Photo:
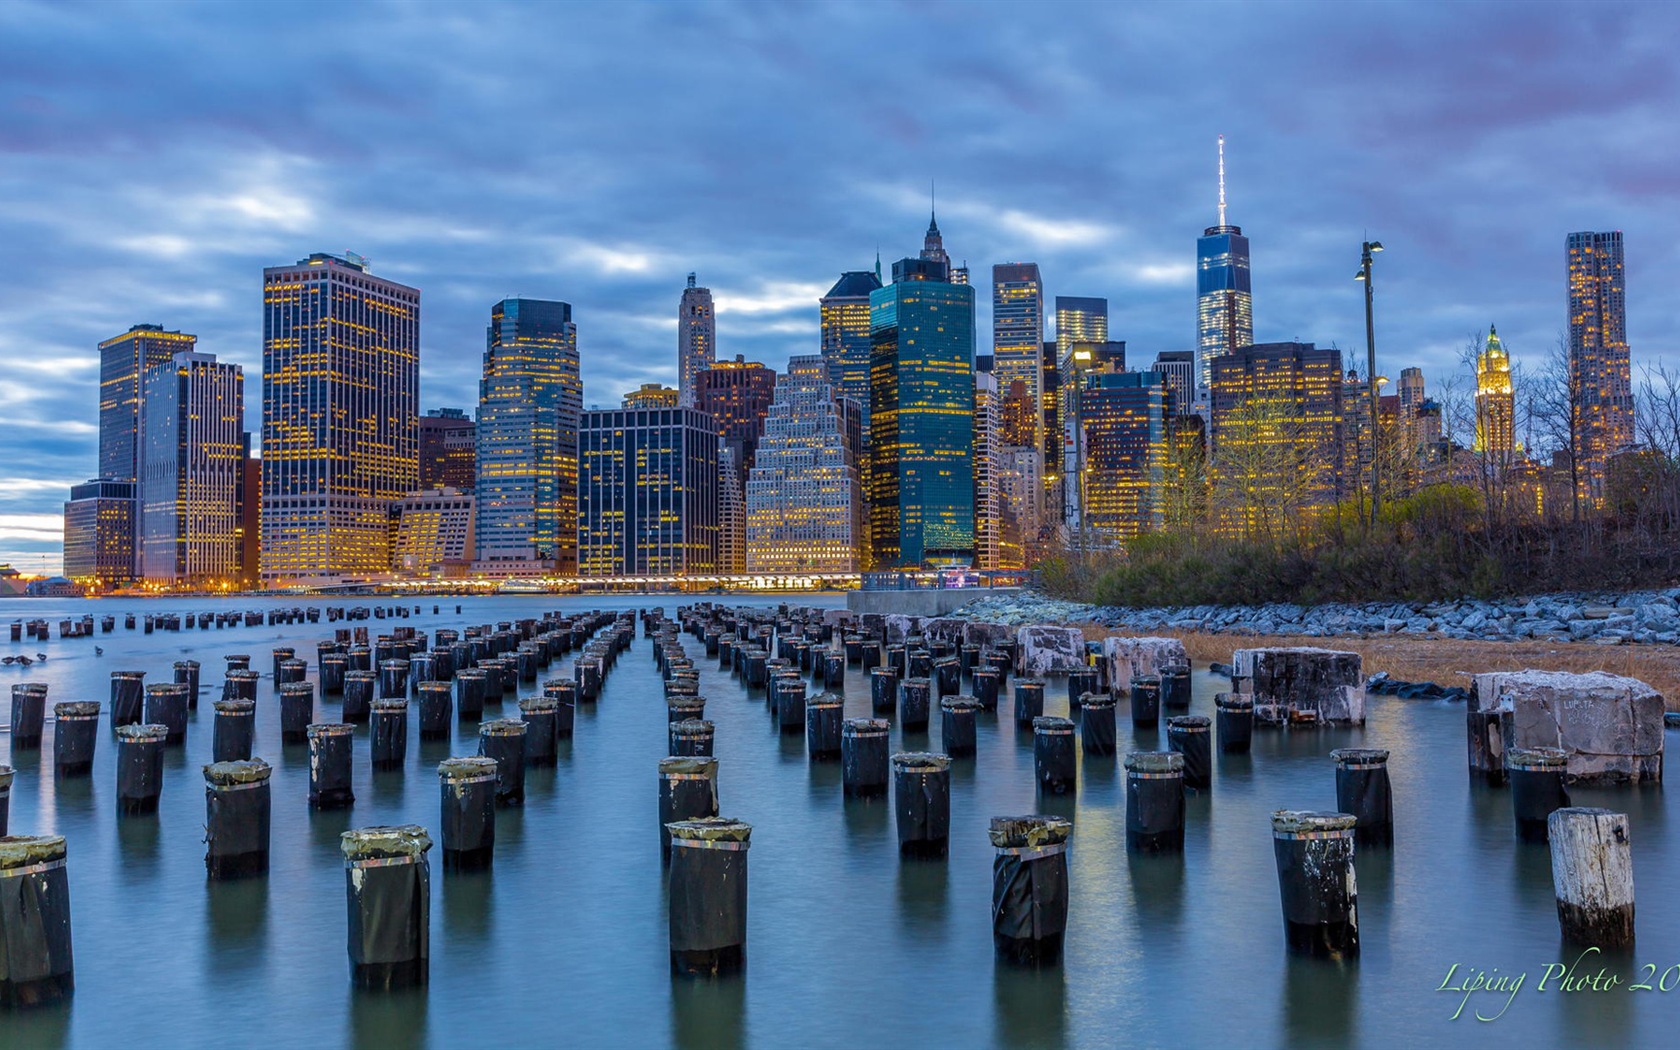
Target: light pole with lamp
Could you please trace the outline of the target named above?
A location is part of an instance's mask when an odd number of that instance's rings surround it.
[[[1379,392],[1375,358],[1374,334],[1372,269],[1373,255],[1384,250],[1381,242],[1365,241],[1362,245],[1362,263],[1355,279],[1363,282],[1367,344],[1367,376],[1369,404],[1369,422],[1371,438],[1371,523],[1374,528],[1378,519],[1380,472],[1378,450]]]

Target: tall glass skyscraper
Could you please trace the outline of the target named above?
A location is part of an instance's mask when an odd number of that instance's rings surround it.
[[[1083,510],[1082,523],[1087,541],[1110,543],[1122,541],[1160,526],[1162,515],[1160,493],[1165,477],[1173,393],[1164,376],[1156,372],[1097,372],[1080,376],[1079,417],[1082,433],[1083,469],[1078,475],[1083,489],[1079,501]]]
[[[478,414],[475,542],[480,569],[569,574],[575,572],[578,468],[578,427],[583,404],[576,328],[568,302],[509,298],[493,306],[483,366]]]
[[[679,303],[678,334],[679,397],[684,407],[696,404],[698,393],[697,376],[711,366],[716,356],[715,310],[710,288],[696,286],[696,274],[690,273]]]
[[[1626,333],[1622,232],[1575,232],[1567,236],[1569,362],[1572,382],[1581,395],[1574,442],[1580,458],[1582,495],[1597,501],[1601,499],[1608,459],[1633,443],[1633,414],[1629,349]]]
[[[1108,302],[1106,298],[1057,296],[1055,300],[1057,357],[1065,365],[1071,356],[1074,344],[1079,342],[1100,343],[1108,341]]]
[[[63,536],[63,574],[81,585],[95,591],[133,581],[136,569],[136,513],[135,482],[104,479],[94,479],[71,487],[70,501],[64,503]]]
[[[873,567],[877,569],[971,563],[974,555],[973,462],[974,362],[974,295],[972,287],[950,283],[948,265],[933,259],[904,259],[893,266],[893,283],[871,294],[871,418],[868,492]]]
[[[1206,228],[1197,243],[1198,320],[1198,386],[1203,389],[1211,387],[1212,361],[1253,344],[1253,333],[1249,242],[1239,226],[1227,225],[1223,151],[1223,136],[1219,139],[1219,178],[1218,225]]]
[[[1054,405],[1045,403],[1046,391],[1043,378],[1042,351],[1044,336],[1044,303],[1041,277],[1037,263],[1011,263],[993,265],[992,320],[993,375],[997,378],[1000,389],[1007,389],[1015,379],[1024,382],[1029,395],[1045,409],[1054,412]]]
[[[821,351],[837,395],[867,406],[869,400],[870,322],[870,295],[882,286],[879,274],[871,271],[845,272],[820,301]]]
[[[165,331],[161,325],[143,324],[131,327],[128,332],[100,343],[99,477],[132,482],[138,477],[139,447],[137,438],[142,379],[146,370],[169,362],[177,353],[193,351],[197,336],[176,331]]]
[[[823,357],[813,355],[791,357],[786,374],[779,379],[746,491],[746,571],[755,573],[851,572],[857,570],[862,501],[859,476],[847,449],[840,403],[836,401]]]
[[[692,408],[626,408],[583,412],[580,434],[580,512],[578,530],[580,574],[587,577],[620,577],[628,575],[690,575],[717,572],[719,514],[719,440],[712,418]]]
[[[145,373],[140,415],[141,471],[138,486],[140,575],[150,582],[168,585],[235,586],[241,581],[241,526],[238,494],[245,457],[243,442],[243,375],[240,366],[218,362],[214,355],[185,351]]]
[[[419,290],[370,274],[365,259],[317,253],[295,264],[264,269],[261,573],[264,583],[323,582],[388,573],[390,504],[416,488],[418,477],[418,422]]]

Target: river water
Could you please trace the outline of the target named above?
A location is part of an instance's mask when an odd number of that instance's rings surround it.
[[[12,832],[67,836],[78,991],[69,1005],[0,1016],[0,1046],[220,1045],[257,1040],[268,1046],[780,1046],[1673,1045],[1680,990],[1657,990],[1665,970],[1680,962],[1680,836],[1660,788],[1576,791],[1574,801],[1630,813],[1638,904],[1636,951],[1577,968],[1621,977],[1611,991],[1538,989],[1547,966],[1578,956],[1559,942],[1547,849],[1515,841],[1507,793],[1467,783],[1462,706],[1374,697],[1363,729],[1256,732],[1251,756],[1217,756],[1212,790],[1191,795],[1183,857],[1128,857],[1124,842],[1124,772],[1117,761],[1082,758],[1077,795],[1040,800],[1034,784],[1031,734],[983,714],[977,758],[953,763],[951,851],[945,862],[900,861],[889,803],[843,800],[839,764],[809,764],[802,737],[781,737],[767,712],[685,635],[717,733],[722,813],[752,823],[747,973],[712,984],[673,980],[668,971],[666,905],[656,834],[657,760],[667,753],[665,706],[646,638],[621,657],[597,705],[579,705],[575,737],[555,769],[529,770],[525,808],[499,811],[494,872],[446,876],[432,853],[431,984],[423,993],[355,994],[348,981],[341,831],[369,824],[419,823],[438,833],[437,761],[476,750],[476,726],[458,726],[453,742],[420,742],[412,725],[406,770],[374,774],[364,726],[357,729],[354,809],[313,813],[307,806],[307,747],[281,744],[271,682],[259,687],[257,754],[274,764],[271,870],[265,879],[209,884],[203,872],[203,780],[225,652],[251,653],[253,669],[268,670],[272,646],[291,645],[311,663],[328,623],[150,635],[122,629],[120,614],[295,605],[245,597],[231,602],[19,600],[0,604],[0,623],[41,616],[55,624],[51,642],[0,643],[0,654],[46,652],[45,664],[0,668],[0,685],[44,680],[52,701],[109,698],[109,672],[136,669],[167,682],[174,659],[201,660],[203,692],[184,749],[171,749],[157,816],[117,817],[113,741],[102,732],[92,778],[54,782],[50,749],[13,754]],[[1334,746],[1389,747],[1396,808],[1395,849],[1357,854],[1362,957],[1348,966],[1286,955],[1269,824],[1275,808],[1334,809]],[[1061,968],[1027,973],[994,963],[990,934],[990,816],[1050,811],[1073,819],[1070,926]],[[441,615],[364,621],[375,635],[398,625],[430,630],[569,611],[677,604],[660,598],[441,598]],[[1464,993],[1440,989],[1455,963],[1454,984],[1479,969],[1526,980],[1515,995],[1476,992],[1455,1021]],[[114,634],[59,641],[59,616],[119,614]],[[867,678],[848,669],[846,715],[869,714]],[[1164,730],[1134,737],[1121,703],[1121,749],[1165,749]],[[1221,680],[1198,669],[1193,711],[1209,715]],[[930,735],[894,736],[894,749],[938,750],[937,710]],[[1047,714],[1067,713],[1060,679],[1047,692]],[[336,700],[325,700],[316,718],[336,720]],[[800,604],[839,605],[839,597],[798,598]],[[1629,990],[1651,965],[1650,991]]]

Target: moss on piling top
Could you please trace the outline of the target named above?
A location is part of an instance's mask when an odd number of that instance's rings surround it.
[[[69,701],[55,704],[54,709],[55,718],[76,718],[97,717],[100,711],[100,701]]]
[[[1063,733],[1070,734],[1074,732],[1074,724],[1072,720],[1057,716],[1035,716],[1032,721],[1033,729],[1035,733],[1041,732],[1051,734]]]
[[[259,758],[246,760],[227,761],[204,765],[203,770],[204,779],[210,784],[220,786],[261,782],[270,779],[272,769],[267,762]]]
[[[535,696],[523,699],[518,702],[518,707],[522,713],[552,713],[557,712],[560,705],[556,698],[549,696]]]
[[[843,697],[831,692],[825,692],[806,698],[806,708],[812,708],[843,707]]]
[[[452,781],[470,779],[483,776],[494,776],[498,770],[498,761],[494,758],[482,756],[459,756],[446,759],[439,763],[437,771],[441,780]]]
[[[306,726],[306,736],[311,738],[325,736],[344,736],[351,735],[354,731],[354,726],[347,723],[311,723]]]
[[[24,835],[0,837],[0,870],[6,870],[63,859],[67,854],[66,840],[63,836],[51,835],[38,836]]]
[[[1146,752],[1129,752],[1124,759],[1124,768],[1130,771],[1149,773],[1161,773],[1182,772],[1184,767],[1184,758],[1181,753],[1173,751],[1150,751]]]
[[[254,712],[256,704],[254,700],[246,699],[233,699],[229,700],[219,700],[213,701],[213,709],[219,713],[240,714]]]
[[[752,826],[737,819],[720,817],[711,817],[666,823],[665,827],[675,840],[749,843]]]
[[[1066,842],[1071,835],[1073,828],[1071,821],[1055,816],[1031,815],[1015,817],[993,817],[987,833],[993,845],[999,848],[1032,848]]]
[[[398,697],[394,698],[377,698],[370,702],[370,709],[374,711],[391,711],[406,712],[408,705],[407,699]]]
[[[1387,749],[1354,747],[1333,749],[1330,753],[1330,758],[1339,763],[1356,763],[1360,764],[1386,762],[1390,753]],[[1562,752],[1556,752],[1561,756]]]
[[[156,724],[131,724],[118,727],[116,733],[119,741],[128,740],[142,741],[163,740],[167,738],[168,732],[168,726]]]
[[[479,724],[479,736],[522,735],[527,732],[527,723],[521,719],[511,718],[502,718],[484,721]]]
[[[714,723],[708,720],[690,718],[677,721],[670,724],[671,730],[681,736],[706,735],[714,733]]]
[[[1207,717],[1195,715],[1170,716],[1167,720],[1169,730],[1174,728],[1190,731],[1207,731],[1212,723]]]
[[[1351,830],[1357,825],[1357,818],[1350,814],[1331,812],[1279,810],[1272,814],[1273,832],[1290,835],[1317,832]]]
[[[417,825],[373,826],[343,832],[341,836],[341,849],[345,857],[352,860],[385,857],[419,857],[431,848],[433,842],[424,828]]]
[[[902,752],[892,755],[891,762],[896,769],[915,772],[940,772],[948,769],[951,761],[949,755],[924,752]]]
[[[714,756],[670,756],[659,760],[658,770],[661,775],[670,774],[704,775],[715,779],[717,775],[718,761]]]

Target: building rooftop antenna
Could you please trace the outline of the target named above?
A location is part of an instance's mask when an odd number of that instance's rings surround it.
[[[1218,226],[1226,226],[1226,212],[1227,211],[1225,181],[1224,150],[1224,137],[1221,133],[1218,137]]]

